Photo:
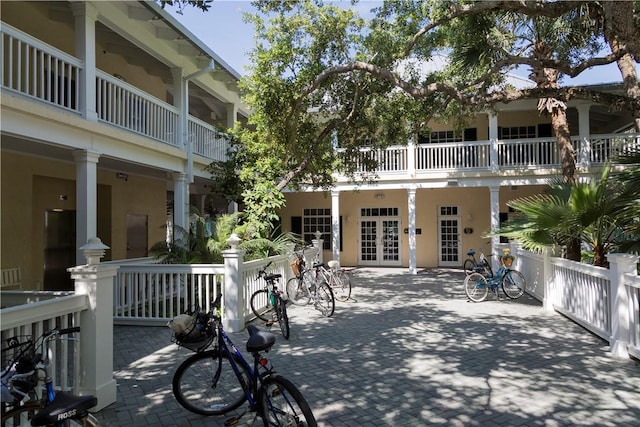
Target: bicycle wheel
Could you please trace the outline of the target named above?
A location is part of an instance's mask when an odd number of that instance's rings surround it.
[[[302,394],[292,382],[277,374],[273,374],[264,379],[260,391],[260,412],[266,426],[299,426],[316,427],[317,423],[309,406]]]
[[[282,334],[285,339],[289,339],[290,334],[290,330],[288,317],[286,307],[286,301],[279,297],[277,303],[276,310],[278,321]]]
[[[31,401],[4,412],[6,408],[2,407],[1,426],[6,427],[30,426],[30,420],[42,407],[40,401]]]
[[[288,280],[286,284],[286,291],[289,301],[296,305],[305,305],[309,304],[310,300],[310,296],[303,282],[303,279],[299,277],[293,277]]]
[[[342,302],[346,301],[350,298],[351,290],[351,282],[350,275],[345,273],[343,270],[339,270],[332,275],[332,282],[331,286],[336,300]]]
[[[464,271],[467,276],[474,272],[475,270],[476,265],[473,259],[469,258],[464,261],[463,266]]]
[[[267,289],[260,289],[255,292],[251,295],[250,302],[251,309],[255,316],[261,320],[266,321],[272,320],[272,311],[273,307],[271,303],[271,299],[269,293]]]
[[[218,348],[195,354],[184,361],[177,369],[172,380],[173,393],[179,404],[189,411],[203,415],[220,415],[236,409],[245,402],[246,398],[243,388],[230,363],[228,354],[224,353],[220,354]],[[244,384],[248,386],[251,380],[249,374],[244,366],[234,357],[237,365],[240,370]]]
[[[326,317],[330,317],[334,314],[335,306],[335,300],[334,295],[330,287],[325,283],[321,283],[317,288],[315,296],[315,307]]]
[[[466,277],[464,282],[465,292],[467,296],[470,300],[474,302],[478,302],[482,301],[487,297],[489,288],[487,280],[485,276],[480,273],[472,273]]]
[[[507,270],[502,280],[502,289],[506,296],[512,299],[516,299],[520,297],[524,294],[526,286],[525,278],[519,271],[515,270]]]

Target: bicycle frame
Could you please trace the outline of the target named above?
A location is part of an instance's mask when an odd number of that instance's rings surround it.
[[[221,353],[226,352],[230,364],[243,390],[251,409],[255,408],[257,404],[255,394],[258,389],[258,383],[262,383],[261,377],[258,371],[259,364],[257,358],[254,362],[254,367],[252,367],[226,333],[220,325],[217,329],[218,335],[218,348]],[[251,384],[246,384],[236,360],[238,360],[242,366],[249,374]],[[222,360],[220,357],[218,367],[215,375],[217,380],[220,374],[222,368],[221,364]]]

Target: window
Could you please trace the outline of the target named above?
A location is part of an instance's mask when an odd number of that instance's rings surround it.
[[[450,130],[451,131],[435,131],[430,133],[429,142],[432,143],[462,142],[462,135],[455,135],[454,131]]]
[[[321,239],[324,239],[323,248],[327,250],[331,249],[331,237],[332,233],[331,228],[331,210],[329,209],[319,208],[321,209],[304,209],[303,214],[303,225],[302,236],[305,242],[311,243],[316,237],[315,234],[318,230],[321,234]]]
[[[498,127],[498,139],[515,139],[536,138],[536,126],[519,126],[514,127]]]

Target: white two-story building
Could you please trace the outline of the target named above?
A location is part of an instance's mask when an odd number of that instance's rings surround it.
[[[0,10],[2,43],[1,92],[1,269],[20,269],[23,289],[57,290],[71,288],[67,268],[85,262],[79,248],[96,235],[110,248],[106,259],[127,259],[147,256],[150,245],[165,239],[167,220],[187,229],[190,204],[211,216],[227,211],[227,202],[210,197],[211,178],[205,167],[213,161],[225,159],[228,142],[223,130],[245,122],[250,112],[242,103],[236,83],[240,75],[153,1],[4,1]],[[283,228],[313,239],[318,231],[325,244],[325,257],[339,258],[343,265],[408,267],[414,273],[420,268],[440,266],[460,267],[469,247],[490,251],[484,234],[512,215],[505,204],[512,199],[540,192],[549,178],[561,175],[559,155],[548,118],[538,115],[534,101],[516,102],[500,107],[497,114],[481,114],[458,136],[447,123],[433,124],[431,134],[418,136],[407,145],[361,153],[380,160],[377,184],[356,186],[340,177],[332,192],[305,191],[287,194],[287,206],[281,212]],[[580,175],[592,175],[616,152],[639,143],[628,112],[610,113],[606,107],[577,101],[569,104],[568,113]],[[602,90],[621,91],[621,85],[603,85]]]
[[[379,160],[378,179],[375,184],[356,185],[341,178],[330,192],[300,192],[287,194],[287,205],[281,214],[284,229],[303,234],[308,242],[319,232],[324,242],[325,256],[340,260],[343,265],[356,266],[407,267],[412,274],[425,267],[461,267],[468,249],[474,248],[489,254],[501,240],[497,237],[487,238],[488,233],[515,214],[507,205],[510,200],[543,192],[548,180],[562,176],[560,156],[549,118],[539,114],[536,108],[537,100],[526,100],[498,106],[498,113],[479,114],[464,131],[456,133],[450,123],[432,123],[429,135],[418,135],[406,145],[391,147],[385,150],[362,150],[361,155]],[[640,134],[633,132],[633,121],[629,112],[611,113],[607,107],[582,101],[568,103],[567,114],[574,146],[578,177],[596,176],[605,162],[631,147],[640,148]],[[591,86],[595,90],[622,93],[622,84],[604,84]]]
[[[211,215],[227,211],[227,202],[209,197],[210,174],[204,170],[211,161],[225,159],[228,140],[220,130],[231,128],[235,122],[246,122],[249,112],[241,102],[237,86],[240,74],[153,1],[4,1],[1,10],[2,59],[1,76],[1,269],[20,269],[23,289],[67,289],[72,286],[66,268],[86,262],[78,249],[96,235],[110,248],[106,259],[123,259],[147,256],[149,247],[166,237],[167,214],[180,227],[187,228],[190,204]]]

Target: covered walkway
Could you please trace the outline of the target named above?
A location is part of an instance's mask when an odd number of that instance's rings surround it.
[[[550,426],[637,426],[640,419],[640,364],[637,360],[613,358],[608,351],[608,344],[561,315],[544,312],[540,303],[526,295],[517,301],[490,299],[482,303],[467,302],[462,286],[463,274],[455,270],[433,269],[410,275],[403,269],[360,268],[354,274],[352,300],[337,304],[333,318],[324,318],[310,307],[290,308],[291,338],[287,341],[274,329],[278,341],[268,356],[278,370],[301,388],[321,426]],[[223,426],[225,417],[204,417],[189,413],[177,404],[171,392],[171,378],[178,364],[191,353],[171,343],[169,328],[118,326],[114,337],[115,377],[118,382],[118,401],[96,414],[105,426]],[[231,337],[243,351],[247,333],[237,333]]]

